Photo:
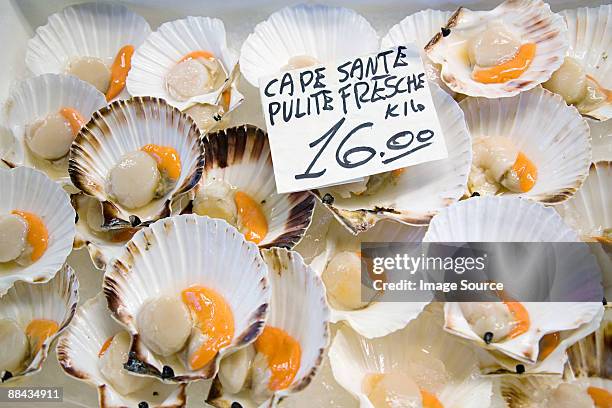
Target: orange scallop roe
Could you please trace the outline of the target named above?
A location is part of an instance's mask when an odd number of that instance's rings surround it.
[[[420,389],[421,396],[422,400],[422,404],[423,408],[444,408],[443,404],[441,403],[435,395],[423,389]]]
[[[514,301],[504,301],[504,303],[507,307],[512,315],[514,319],[514,324],[508,335],[509,338],[514,338],[523,334],[529,330],[530,324],[530,319],[529,314],[527,310],[520,302]]]
[[[114,337],[114,335],[106,339],[99,351],[98,354],[98,358],[102,357],[107,350],[109,348]]]
[[[608,103],[612,102],[612,90],[606,88],[601,85],[595,78],[590,75],[586,75],[587,79],[593,82],[596,86],[599,91],[600,92],[604,94]]]
[[[588,387],[587,392],[593,401],[596,408],[612,408],[612,394],[605,389],[591,386],[592,387]]]
[[[255,342],[254,346],[257,352],[261,353],[266,356],[271,375],[268,388],[273,391],[283,390],[289,387],[293,381],[300,367],[301,355],[301,348],[299,342],[283,330],[275,327],[266,326],[261,334]]]
[[[560,342],[560,332],[554,332],[545,335],[540,339],[539,344],[539,348],[538,361],[542,361],[545,359],[556,349]]]
[[[485,68],[475,68],[472,74],[473,79],[478,82],[486,84],[491,84],[504,83],[520,77],[529,67],[535,55],[536,49],[536,43],[527,43],[522,45],[521,45],[516,55],[511,59],[496,66]]]
[[[181,165],[179,154],[173,147],[167,146],[162,146],[154,144],[147,144],[140,149],[152,156],[156,161],[160,170],[166,173],[169,178],[176,180],[180,177]]]
[[[113,231],[111,232],[110,241],[116,243],[124,242],[129,241],[138,230],[139,229],[133,228],[126,228],[121,230]]]
[[[12,214],[19,216],[25,220],[28,225],[27,240],[28,244],[32,247],[31,261],[36,261],[43,255],[47,248],[48,244],[48,231],[41,218],[34,214],[29,212],[18,210],[13,210]]]
[[[268,232],[268,223],[266,217],[263,212],[260,205],[254,199],[244,192],[239,191],[234,195],[234,200],[237,208],[241,229],[244,234],[246,239],[257,244],[264,239]]]
[[[522,192],[527,192],[531,190],[535,184],[537,180],[537,168],[533,162],[523,153],[520,151],[515,162],[513,165],[512,169],[517,175],[519,179],[519,186]]]
[[[179,62],[183,62],[188,60],[201,58],[210,59],[212,59],[211,60],[215,58],[214,54],[208,51],[204,50],[199,50],[188,53],[179,60]]]
[[[85,118],[75,109],[71,107],[63,107],[60,111],[60,115],[69,123],[73,135],[76,136],[79,132],[82,127],[86,122]]]
[[[56,333],[57,333],[59,327],[58,323],[52,320],[46,319],[33,319],[28,325],[26,329],[26,334],[29,339],[33,349],[34,353],[38,352],[41,348],[45,340]]]
[[[120,49],[115,58],[110,70],[111,74],[110,84],[105,96],[107,101],[110,101],[119,95],[125,87],[127,77],[131,67],[131,59],[135,50],[132,45],[125,45]]]
[[[189,357],[189,365],[192,370],[198,370],[204,367],[211,362],[222,348],[229,346],[234,336],[234,319],[232,311],[229,305],[222,296],[212,289],[198,285],[194,285],[182,291],[182,300],[191,312],[195,325],[206,338],[202,345],[193,353]]]

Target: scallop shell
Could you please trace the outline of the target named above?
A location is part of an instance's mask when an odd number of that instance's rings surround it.
[[[94,112],[106,105],[106,100],[103,94],[87,83],[73,76],[53,74],[46,74],[27,79],[17,84],[11,91],[5,106],[7,117],[7,123],[13,136],[3,136],[0,142],[5,148],[0,147],[0,157],[15,165],[23,165],[37,168],[45,173],[50,177],[63,183],[70,183],[67,171],[67,160],[62,159],[52,162],[34,157],[30,152],[25,141],[26,127],[38,120],[58,111],[63,107],[70,107],[76,109],[87,121]]]
[[[130,94],[136,96],[152,96],[164,99],[171,105],[179,109],[184,110],[198,103],[217,105],[222,104],[222,95],[224,91],[230,92],[230,100],[225,109],[224,114],[236,108],[244,98],[238,91],[236,84],[236,75],[231,75],[235,70],[238,74],[238,56],[227,47],[225,26],[222,21],[215,18],[190,16],[184,19],[164,23],[154,32],[150,34],[146,40],[136,51],[132,60],[132,68],[129,73],[127,81],[127,88]],[[205,50],[211,52],[218,57],[226,72],[227,76],[226,84],[210,93],[194,97],[186,101],[179,101],[175,99],[166,91],[165,78],[169,70],[183,57],[192,51]]]
[[[336,323],[344,321],[361,335],[367,338],[381,337],[405,327],[410,321],[416,318],[428,302],[373,302],[364,308],[356,310],[343,310],[330,306],[331,316],[331,322]],[[420,242],[425,232],[424,228],[408,226],[389,220],[384,220],[371,229],[356,236],[349,233],[337,223],[331,225],[326,237],[326,249],[311,262],[312,267],[318,275],[322,276],[328,264],[336,253],[341,250],[359,251],[361,242]]]
[[[29,323],[34,319],[47,319],[56,321],[59,327],[57,332],[46,339],[37,353],[29,357],[26,368],[19,372],[10,373],[6,371],[0,372],[0,378],[3,382],[38,373],[42,368],[54,340],[70,323],[75,313],[79,297],[78,293],[79,285],[76,275],[70,266],[64,264],[51,280],[45,283],[37,284],[32,284],[24,282],[18,282],[5,294],[0,299],[0,318],[7,318],[14,321],[25,331]]]
[[[98,200],[83,193],[71,194],[71,203],[77,214],[76,231],[76,235],[73,246],[74,250],[86,247],[88,251],[93,264],[98,270],[105,270],[108,264],[122,252],[124,246],[131,236],[127,229],[123,230],[101,231],[94,231],[88,223],[88,206],[97,203],[102,208]],[[127,239],[119,239],[113,240],[111,235],[116,233],[125,233]]]
[[[483,98],[466,98],[459,104],[463,110],[473,140],[484,137],[499,136],[509,138],[518,149],[523,152],[533,161],[537,168],[537,181],[530,191],[520,194],[509,192],[503,194],[510,195],[518,195],[548,204],[557,204],[570,198],[581,186],[587,176],[592,154],[588,125],[575,108],[567,106],[561,97],[539,87],[530,91],[524,92],[514,97],[494,100]]]
[[[105,228],[117,228],[134,227],[142,223],[152,222],[162,217],[170,215],[171,208],[176,201],[195,187],[201,176],[204,163],[204,156],[200,132],[191,119],[160,99],[148,97],[136,97],[126,100],[119,100],[94,113],[92,120],[83,128],[73,143],[69,157],[69,173],[73,184],[83,192],[97,199],[104,204]],[[182,168],[180,176],[174,188],[164,196],[139,209],[129,210],[114,202],[105,186],[110,172],[124,154],[138,150],[143,146],[150,143],[174,147],[179,154]]]
[[[28,41],[26,53],[26,66],[35,75],[47,73],[64,73],[70,60],[76,57],[94,57],[99,58],[110,65],[121,47],[129,44],[137,48],[150,33],[150,27],[144,18],[134,13],[126,7],[117,3],[91,2],[67,7],[61,11],[50,16],[46,25],[38,27],[34,37]],[[125,91],[119,96],[127,96]]]
[[[71,251],[75,232],[75,213],[67,196],[60,186],[38,171],[24,166],[8,170],[0,169],[0,214],[7,214],[16,209],[31,212],[39,216],[43,221],[48,231],[48,245],[43,255],[35,262],[26,266],[20,266],[14,263],[8,263],[1,266],[0,287],[0,295],[4,294],[16,281],[23,281],[31,283],[39,283],[49,281],[63,265]]]
[[[610,230],[612,226],[612,186],[610,182],[612,178],[612,161],[601,161],[591,164],[588,177],[580,190],[569,200],[556,208],[567,223],[576,230],[583,240],[592,242],[590,246],[598,261],[602,272],[606,298],[612,298],[612,256],[609,252],[612,248],[612,238]]]
[[[362,388],[365,376],[374,373],[401,372],[409,376],[419,376],[414,378],[419,386],[426,389],[423,381],[435,381],[426,374],[416,371],[410,364],[423,358],[434,358],[444,363],[444,367],[449,376],[448,382],[436,385],[440,391],[426,390],[435,394],[444,407],[477,408],[490,406],[492,387],[491,381],[477,377],[476,358],[472,349],[441,330],[442,317],[440,304],[432,304],[415,320],[410,323],[406,328],[384,337],[371,340],[362,337],[345,326],[339,329],[330,348],[329,356],[333,373],[338,383],[359,400],[361,408],[374,408],[372,404]]]
[[[272,290],[271,306],[269,315],[266,325],[282,329],[293,338],[299,342],[301,348],[300,363],[297,373],[290,386],[285,389],[276,392],[259,406],[275,407],[285,398],[306,388],[313,380],[322,362],[330,338],[329,323],[329,309],[326,301],[324,284],[319,277],[303,260],[299,253],[280,248],[262,249],[262,255],[270,273],[270,282]],[[213,387],[213,391],[208,401],[214,406],[223,408],[231,405],[235,396],[229,395],[223,395],[223,381],[217,381]]]
[[[441,78],[451,90],[461,94],[491,98],[508,97],[533,88],[549,79],[553,72],[561,66],[568,46],[567,29],[561,16],[551,12],[549,5],[540,0],[507,0],[491,11],[474,11],[461,7],[450,17],[445,27],[451,33],[445,37],[440,33],[436,34],[425,48],[428,56],[435,63],[442,65]],[[464,58],[457,58],[458,52],[448,51],[455,41],[462,41],[459,34],[463,30],[474,30],[492,20],[501,19],[522,33],[522,40],[526,43],[535,43],[537,47],[536,54],[528,68],[519,78],[498,84],[484,84],[471,79],[471,67],[467,65]]]
[[[569,46],[567,55],[580,61],[587,75],[591,76],[606,89],[612,89],[612,65],[607,60],[612,51],[612,5],[603,3],[600,7],[589,8],[583,7],[570,10],[564,10],[559,13],[564,18],[568,28]],[[599,120],[605,121],[612,118],[612,101],[608,100],[606,104],[587,114],[589,116]]]
[[[206,184],[215,180],[224,181],[239,191],[243,191],[259,203],[268,222],[268,233],[258,244],[260,248],[281,247],[290,249],[301,240],[311,221],[314,208],[314,198],[307,192],[300,192],[285,194],[277,194],[270,150],[267,134],[262,130],[252,125],[243,125],[208,134],[204,139],[205,162],[203,175],[196,189],[196,195],[198,190],[206,188]]]
[[[592,147],[592,161],[595,162],[603,160],[612,160],[612,121],[605,121],[601,122],[587,119],[587,122],[589,126],[592,140],[591,139]]]
[[[393,26],[382,40],[381,44],[381,48],[386,49],[394,46],[405,45],[409,43],[415,43],[418,47],[422,49],[421,55],[428,80],[435,83],[451,95],[455,94],[444,83],[440,77],[440,68],[427,57],[424,48],[432,38],[446,23],[452,14],[450,11],[445,11],[426,9],[410,15],[406,17],[399,23]]]
[[[112,316],[132,334],[132,358],[125,364],[128,370],[138,374],[153,376],[174,382],[186,382],[199,379],[211,379],[216,375],[221,358],[226,354],[252,343],[261,332],[267,315],[270,296],[267,268],[255,245],[247,242],[237,230],[224,221],[193,215],[181,215],[158,221],[139,231],[106,270],[103,287]],[[231,345],[221,350],[213,362],[200,370],[192,371],[176,355],[165,358],[155,355],[140,339],[135,319],[143,303],[150,298],[163,295],[176,295],[193,284],[203,284],[219,293],[228,303],[234,314],[235,334]],[[172,369],[173,376],[161,375],[166,365]]]
[[[603,307],[591,321],[582,324],[576,328],[565,332],[563,337],[553,351],[543,359],[538,358],[536,363],[524,364],[525,360],[518,360],[507,355],[501,352],[493,352],[489,350],[479,349],[477,353],[478,354],[481,371],[486,374],[512,374],[516,373],[519,365],[525,369],[524,374],[545,374],[560,375],[564,373],[568,359],[568,351],[580,340],[591,334],[599,327],[601,319],[604,313]],[[557,310],[562,307],[565,314],[565,304],[557,304]]]
[[[119,393],[108,381],[101,372],[98,365],[99,353],[106,340],[120,332],[124,329],[111,318],[104,295],[100,293],[83,304],[79,309],[72,324],[60,338],[57,347],[57,356],[59,364],[67,375],[97,387],[99,406],[103,408],[115,408],[131,406],[138,406],[141,401],[145,402],[151,407],[166,408],[178,408],[186,406],[186,384],[175,385],[168,385],[158,382],[126,396]]]
[[[427,225],[433,216],[441,209],[458,200],[464,193],[472,161],[471,140],[464,119],[463,113],[454,100],[437,86],[430,84],[434,104],[439,118],[449,154],[449,158],[407,167],[394,184],[390,183],[384,188],[372,195],[353,196],[347,199],[330,195],[333,200],[329,203],[326,190],[313,190],[314,194],[322,201],[347,228],[355,234],[370,228],[380,219],[388,218],[412,225]]]
[[[315,58],[318,64],[326,64],[349,58],[379,51],[378,37],[375,30],[366,19],[351,9],[312,4],[302,4],[284,8],[270,15],[268,19],[258,24],[243,44],[240,53],[240,65],[242,74],[252,86],[259,87],[259,79],[280,73],[291,57],[308,56]]]
[[[523,198],[490,196],[492,197],[473,197],[459,202],[443,210],[436,216],[432,220],[423,241],[429,242],[579,242],[579,235],[565,224],[557,212],[553,209]]]

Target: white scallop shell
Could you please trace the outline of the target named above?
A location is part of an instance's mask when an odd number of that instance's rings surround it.
[[[145,222],[151,222],[170,214],[172,205],[182,196],[194,188],[200,178],[204,161],[200,131],[190,118],[160,99],[148,97],[136,97],[125,100],[119,100],[94,113],[92,120],[84,126],[72,145],[69,157],[69,173],[73,184],[82,191],[104,203],[105,227],[110,228],[134,227]],[[164,196],[139,209],[129,210],[114,202],[107,190],[107,180],[110,172],[124,154],[138,150],[143,146],[150,143],[173,147],[178,152],[181,163],[181,174],[174,187]]]
[[[565,20],[568,26],[569,46],[567,55],[580,61],[586,73],[591,76],[602,86],[608,90],[612,89],[612,65],[607,59],[612,53],[612,5],[603,3],[600,7],[588,8],[584,7],[568,10],[564,10],[559,13]],[[612,103],[609,99],[604,105],[591,112],[587,112],[588,116],[604,121],[612,118]]]
[[[428,80],[434,82],[447,92],[453,96],[454,92],[448,88],[440,78],[440,68],[427,57],[424,48],[436,33],[440,32],[441,27],[445,26],[453,12],[445,11],[426,9],[410,15],[406,17],[400,22],[392,27],[387,34],[381,41],[381,48],[386,49],[394,46],[405,45],[409,43],[415,43],[422,50],[421,55]]]
[[[367,338],[381,337],[405,327],[408,322],[416,318],[428,302],[372,302],[362,309],[354,310],[341,310],[330,306],[331,316],[331,322],[336,323],[344,321],[361,335]],[[390,220],[383,220],[371,229],[356,236],[352,235],[337,223],[331,225],[326,237],[326,250],[311,261],[311,266],[321,277],[328,264],[336,253],[342,250],[360,251],[360,242],[420,242],[425,232],[425,228],[404,225]]]
[[[58,112],[62,107],[70,107],[76,109],[88,121],[94,112],[106,105],[106,100],[103,94],[89,84],[73,76],[53,74],[45,74],[24,80],[13,87],[5,106],[7,118],[7,123],[14,137],[0,140],[0,145],[13,146],[6,149],[8,154],[4,157],[0,146],[0,157],[16,165],[24,165],[37,168],[45,173],[51,178],[66,183],[70,181],[67,172],[67,160],[60,159],[56,164],[46,160],[38,159],[31,154],[25,142],[26,127],[37,120],[45,118],[49,114]]]
[[[0,214],[7,214],[14,210],[22,210],[34,213],[42,219],[48,231],[48,246],[43,255],[35,262],[26,266],[20,266],[14,263],[10,263],[0,266],[0,295],[4,294],[16,281],[23,281],[31,283],[45,282],[51,279],[63,265],[71,251],[75,232],[75,213],[66,194],[61,187],[39,171],[24,166],[8,170],[0,169]]]
[[[412,225],[427,225],[436,212],[459,199],[465,191],[472,160],[471,139],[466,126],[463,113],[457,104],[450,96],[435,85],[430,84],[434,104],[436,108],[449,154],[448,158],[407,167],[394,183],[390,183],[372,195],[353,196],[347,199],[334,196],[333,204],[324,203],[345,226],[355,234],[371,227],[380,219],[388,218]],[[313,191],[320,200],[329,191],[323,189]]]
[[[370,340],[362,337],[345,326],[339,329],[329,350],[329,356],[333,373],[338,383],[359,400],[361,408],[374,408],[362,388],[365,375],[376,373],[401,372],[409,376],[418,375],[422,373],[411,372],[410,364],[414,359],[432,357],[441,361],[450,377],[446,384],[442,384],[439,392],[432,391],[445,408],[480,408],[490,406],[492,387],[491,381],[477,376],[477,364],[476,357],[472,349],[441,329],[442,320],[440,304],[432,304],[416,319],[403,329],[384,337]]]
[[[149,35],[146,40],[135,52],[132,61],[132,68],[129,73],[127,81],[127,89],[132,96],[152,96],[164,99],[171,105],[182,111],[198,103],[217,105],[221,104],[222,94],[227,88],[230,93],[230,99],[229,106],[225,107],[225,113],[237,108],[244,98],[238,91],[235,83],[236,75],[231,75],[234,71],[238,72],[238,56],[227,47],[225,26],[221,20],[215,18],[190,16],[186,18],[164,23],[154,32]],[[207,50],[217,57],[224,67],[228,78],[226,84],[210,93],[193,97],[186,101],[179,101],[175,99],[167,92],[165,78],[170,69],[188,53],[200,50]]]
[[[262,203],[261,208],[268,222],[268,233],[258,244],[259,248],[282,247],[290,249],[301,240],[311,221],[314,208],[314,198],[307,192],[300,192],[285,194],[277,194],[270,150],[267,134],[262,130],[252,125],[244,125],[207,134],[203,141],[205,154],[204,171],[196,190],[205,189],[207,183],[217,180],[225,181],[238,191],[245,192],[256,201]]]
[[[490,98],[508,97],[533,88],[549,79],[553,72],[561,66],[568,46],[567,29],[561,16],[553,13],[548,5],[541,0],[507,0],[491,11],[474,11],[461,7],[451,16],[445,27],[451,30],[446,38],[439,32],[425,48],[428,56],[435,63],[442,64],[441,79],[455,92],[471,96],[480,96]],[[452,53],[449,49],[455,41],[465,41],[458,32],[469,35],[480,27],[484,27],[487,21],[500,19],[520,32],[523,43],[536,43],[536,55],[528,68],[519,78],[498,84],[484,84],[471,79],[472,69],[464,58],[459,58],[456,50]]]
[[[329,310],[326,300],[325,289],[319,276],[306,264],[298,253],[281,248],[262,249],[262,256],[268,267],[272,296],[270,304],[270,311],[266,325],[281,329],[300,343],[300,365],[294,379],[288,388],[274,392],[272,396],[259,406],[276,407],[281,400],[306,388],[313,380],[318,371],[328,344],[330,335],[329,324]],[[223,408],[231,405],[236,396],[223,394],[223,381],[219,381],[212,387],[217,389],[211,392],[220,396],[208,401],[214,406]]]
[[[184,407],[186,403],[186,384],[174,385],[169,385],[157,382],[133,393],[128,395],[122,395],[112,386],[100,371],[98,362],[99,358],[99,353],[106,340],[124,330],[121,326],[111,318],[104,295],[100,293],[80,306],[72,324],[60,338],[57,347],[57,356],[59,364],[67,375],[95,386],[98,392],[98,401],[101,408],[135,407],[142,401],[147,402],[149,407],[168,408],[177,408]]]
[[[269,285],[267,268],[256,246],[246,241],[241,233],[224,221],[193,215],[181,215],[160,220],[137,232],[106,270],[103,287],[112,316],[132,334],[132,347],[133,357],[125,364],[129,371],[162,378],[163,367],[167,365],[172,368],[174,375],[162,379],[174,382],[186,382],[199,379],[211,379],[217,374],[220,360],[225,354],[251,344],[261,332],[267,316],[271,293]],[[217,291],[228,303],[234,315],[235,334],[231,345],[221,350],[213,362],[200,370],[191,371],[177,355],[164,358],[152,353],[139,338],[135,320],[141,307],[148,299],[164,295],[180,296],[181,291],[195,284],[200,284]]]
[[[586,119],[589,126],[591,135],[592,153],[592,161],[597,162],[603,160],[612,160],[612,121],[597,121]]]
[[[26,66],[33,74],[38,75],[46,73],[66,73],[67,64],[73,59],[79,57],[98,57],[110,66],[120,48],[126,45],[133,45],[136,49],[150,33],[150,27],[144,18],[136,14],[121,4],[101,2],[92,2],[67,7],[61,11],[50,16],[46,25],[37,28],[34,37],[28,41],[26,53]],[[124,91],[121,96],[127,96]]]
[[[73,248],[79,249],[85,246],[95,267],[100,270],[105,270],[108,264],[122,252],[124,246],[129,239],[123,240],[111,240],[112,234],[120,233],[124,233],[131,238],[131,236],[126,230],[98,231],[93,231],[88,223],[88,206],[98,202],[101,212],[102,208],[98,200],[83,193],[71,194],[71,203],[77,214],[76,233]]]
[[[351,9],[314,4],[301,4],[296,6],[286,7],[270,15],[268,19],[258,24],[243,44],[240,53],[240,68],[243,75],[253,86],[259,87],[259,79],[280,73],[291,57],[306,56],[314,57],[320,65],[379,51],[379,46],[377,33],[366,19]]]
[[[29,357],[26,368],[19,372],[13,372],[9,377],[5,371],[0,372],[0,382],[3,382],[34,374],[41,370],[54,340],[70,323],[75,313],[79,297],[78,292],[79,284],[76,274],[69,265],[63,265],[57,272],[54,278],[45,283],[35,284],[23,282],[17,282],[7,293],[0,297],[0,318],[7,318],[14,321],[25,331],[29,323],[34,319],[49,319],[58,323],[58,331],[46,339],[37,353]]]
[[[597,240],[604,242],[612,243],[612,237],[605,238],[606,231],[612,228],[612,161],[600,161],[591,164],[588,175],[581,189],[570,199],[556,208],[568,225],[572,226],[586,241]]]
[[[426,242],[578,242],[579,238],[578,234],[567,225],[563,221],[554,209],[526,199],[514,197],[473,197],[459,202],[443,210],[433,218],[423,239]]]
[[[521,196],[548,204],[557,204],[566,200],[578,190],[586,178],[591,160],[591,150],[589,130],[587,123],[573,107],[567,106],[560,96],[539,87],[510,98],[495,99],[477,98],[467,98],[461,101],[460,106],[463,110],[473,141],[479,138],[497,136],[506,137],[537,166],[537,180],[533,188],[525,193],[504,193],[504,195]]]
[[[519,364],[525,368],[524,374],[547,374],[560,375],[564,373],[568,359],[568,350],[576,345],[577,342],[594,332],[599,327],[604,311],[601,307],[599,311],[592,320],[581,324],[577,328],[563,332],[563,337],[553,351],[543,359],[539,358],[535,363],[524,364],[525,360],[518,360],[501,352],[491,352],[490,350],[480,349],[477,350],[481,372],[488,374],[502,374],[515,373]],[[557,312],[562,308],[564,313],[566,312],[566,303],[556,304]],[[536,309],[541,309],[537,305]]]

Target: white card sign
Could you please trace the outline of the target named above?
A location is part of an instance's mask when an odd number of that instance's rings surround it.
[[[375,174],[448,157],[446,147],[427,81],[424,67],[417,46],[409,45],[397,47],[333,64],[315,66],[281,73],[260,80],[260,94],[269,137],[277,189],[281,193],[307,190],[346,182]]]

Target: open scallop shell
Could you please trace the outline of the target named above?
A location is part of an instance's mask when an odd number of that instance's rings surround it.
[[[603,160],[612,160],[612,121],[604,121],[602,122],[586,119],[589,126],[591,135],[592,151],[592,161],[595,162]]]
[[[316,375],[322,362],[324,353],[329,341],[329,309],[327,305],[324,286],[319,276],[306,264],[298,253],[280,248],[262,249],[262,256],[268,267],[272,292],[269,317],[265,325],[282,329],[300,343],[301,348],[300,365],[295,377],[288,388],[275,392],[259,406],[274,407],[283,399],[306,388]],[[212,393],[209,397],[209,402],[214,406],[223,408],[231,405],[236,397],[223,392],[224,383],[219,376],[213,387]],[[221,372],[227,369],[221,361]],[[230,371],[226,375],[235,374]],[[244,401],[240,405],[245,406]]]
[[[267,269],[255,245],[247,242],[237,230],[224,221],[193,215],[181,215],[157,221],[149,227],[141,229],[125,247],[120,255],[109,265],[105,274],[103,287],[112,315],[132,334],[131,358],[126,364],[127,369],[138,374],[154,376],[173,382],[184,382],[200,379],[211,379],[217,374],[220,360],[225,354],[243,347],[253,342],[262,330],[268,311],[270,292]],[[180,296],[181,291],[195,284],[200,284],[217,291],[228,303],[234,315],[235,334],[230,346],[223,348],[212,362],[200,370],[191,371],[177,355],[164,358],[154,354],[140,339],[135,319],[146,300],[163,295]],[[173,376],[162,375],[167,364],[172,370]]]
[[[18,167],[10,170],[0,169],[0,214],[7,214],[14,210],[22,210],[34,213],[42,219],[48,231],[48,245],[43,255],[31,265],[21,266],[13,262],[7,263],[0,266],[0,295],[4,294],[16,281],[23,281],[31,283],[37,283],[49,281],[63,265],[71,251],[75,232],[75,213],[66,194],[61,187],[39,171],[26,167]]]
[[[612,54],[612,37],[609,33],[612,29],[612,5],[603,3],[600,7],[588,8],[584,7],[568,10],[564,10],[559,13],[564,18],[568,28],[569,46],[567,55],[579,61],[587,74],[593,78],[602,86],[608,90],[612,89],[612,65],[608,60],[609,55]],[[586,113],[586,115],[602,121],[612,118],[612,101],[610,96],[606,103],[593,111]]]
[[[227,47],[225,26],[222,21],[215,18],[190,16],[184,19],[164,23],[154,32],[150,34],[146,40],[136,51],[132,60],[132,68],[129,73],[127,81],[127,89],[132,96],[152,96],[164,99],[171,105],[183,110],[198,104],[221,105],[224,91],[229,92],[229,100],[222,113],[226,113],[236,108],[244,98],[238,91],[236,83],[238,56]],[[175,99],[167,92],[165,78],[170,69],[186,55],[191,52],[201,50],[209,51],[218,58],[222,64],[226,74],[226,83],[222,86],[209,93],[190,98],[186,101],[180,101]]]
[[[178,199],[193,189],[200,179],[204,162],[204,155],[200,131],[190,118],[160,99],[148,97],[136,97],[126,100],[119,100],[94,113],[92,119],[81,131],[72,145],[69,157],[69,173],[73,184],[82,191],[103,203],[105,228],[119,228],[134,227],[142,223],[152,222],[162,217],[170,215],[171,208]],[[107,180],[110,172],[124,154],[138,150],[143,146],[150,143],[173,147],[178,152],[181,163],[181,173],[174,187],[164,196],[139,209],[129,210],[114,202],[107,190]]]
[[[412,377],[420,388],[434,394],[444,407],[471,408],[490,407],[492,387],[491,381],[478,377],[476,359],[473,350],[442,330],[441,305],[434,303],[405,328],[387,336],[371,340],[362,337],[345,326],[339,329],[329,350],[329,356],[333,373],[338,383],[359,400],[361,408],[374,408],[363,388],[364,379],[368,374],[398,372]],[[428,366],[433,371],[422,372],[424,365],[431,359],[436,359],[444,364],[444,368],[448,377],[446,382],[436,382],[435,377],[430,375],[436,368]],[[430,385],[437,389],[426,389]]]
[[[243,125],[208,134],[203,140],[205,155],[204,171],[195,193],[207,188],[207,184],[219,180],[228,184],[236,190],[244,192],[260,204],[268,223],[268,233],[258,244],[260,248],[281,247],[290,249],[299,242],[310,224],[314,207],[314,198],[307,192],[300,192],[285,194],[277,194],[270,150],[267,134],[262,130],[252,125]]]
[[[612,372],[610,366],[610,350],[609,346],[612,334],[611,315],[607,314],[594,332],[579,341],[567,350],[569,360],[563,378],[556,376],[502,376],[500,384],[500,392],[508,408],[547,408],[551,406],[547,400],[556,387],[564,382],[576,385],[585,391],[589,386],[593,386],[605,389],[612,393]]]
[[[0,372],[0,380],[3,382],[34,374],[41,370],[54,340],[70,323],[75,313],[79,297],[78,293],[79,283],[75,273],[69,265],[63,265],[53,279],[45,283],[37,284],[32,284],[24,282],[18,282],[5,294],[0,299],[0,318],[7,318],[14,321],[25,331],[30,322],[34,319],[46,319],[55,321],[58,325],[58,331],[46,339],[35,354],[29,356],[23,369],[19,372],[10,373],[6,371]]]
[[[427,9],[410,15],[406,17],[399,23],[393,26],[381,42],[381,48],[386,49],[394,46],[405,45],[409,43],[415,43],[422,50],[421,55],[428,80],[434,82],[443,89],[452,95],[455,93],[448,88],[440,78],[440,68],[427,57],[424,48],[436,33],[440,31],[441,27],[445,26],[452,13],[449,11],[444,11]]]
[[[467,98],[461,101],[460,106],[463,110],[473,141],[481,138],[498,136],[507,138],[537,166],[537,180],[533,188],[528,192],[519,194],[508,192],[504,195],[518,195],[548,204],[557,204],[568,199],[580,188],[587,175],[591,159],[591,150],[589,130],[587,123],[579,114],[575,108],[567,106],[560,96],[539,87],[530,91],[524,92],[514,97],[493,100],[484,98]]]
[[[280,73],[288,63],[291,58],[303,56],[314,58],[317,64],[324,64],[379,51],[379,46],[377,33],[366,19],[351,9],[312,4],[303,4],[284,8],[270,15],[268,19],[258,24],[242,46],[240,54],[240,66],[242,74],[253,86],[259,87],[259,79]]]
[[[416,318],[428,302],[371,302],[366,307],[356,310],[343,310],[330,306],[331,316],[331,322],[335,323],[344,321],[360,334],[367,338],[381,337],[405,327],[408,322]],[[326,236],[326,246],[325,251],[312,260],[311,266],[319,276],[322,276],[328,264],[336,253],[342,251],[361,251],[360,244],[364,242],[420,242],[425,232],[425,228],[404,225],[390,220],[384,220],[371,229],[356,236],[352,235],[337,223],[331,225]]]
[[[47,24],[38,28],[33,38],[28,41],[26,53],[26,66],[33,74],[38,75],[46,73],[65,73],[69,62],[74,58],[83,57],[94,57],[102,59],[109,67],[119,50],[126,45],[131,45],[137,48],[150,33],[150,27],[144,18],[136,14],[121,4],[101,2],[92,2],[70,6],[57,13],[49,16]],[[120,96],[127,96],[125,89]]]
[[[99,229],[94,230],[90,222],[92,207],[97,205],[101,215],[102,209],[102,205],[97,199],[83,193],[71,194],[71,203],[77,214],[76,231],[76,236],[73,244],[74,249],[79,249],[85,246],[95,267],[101,270],[105,270],[108,264],[121,253],[123,247],[136,231],[136,229],[129,228],[117,230],[111,230],[107,231]]]
[[[388,218],[412,225],[427,225],[436,212],[458,200],[464,193],[472,161],[471,140],[464,119],[463,113],[455,101],[437,86],[431,84],[430,88],[442,129],[449,154],[449,158],[407,167],[394,183],[389,183],[380,190],[371,195],[352,196],[346,199],[332,194],[327,189],[313,190],[314,194],[330,209],[343,225],[355,234],[370,228],[380,219]],[[330,194],[331,200],[324,195]]]
[[[24,165],[37,168],[53,179],[69,183],[67,159],[60,159],[54,162],[34,157],[25,143],[26,127],[52,113],[57,113],[62,107],[70,107],[76,109],[87,121],[94,112],[106,105],[106,101],[104,95],[87,83],[73,76],[52,74],[45,74],[27,79],[17,84],[11,91],[5,106],[7,117],[7,124],[12,132],[13,137],[3,137],[0,141],[0,145],[5,145],[6,149],[0,148],[0,157],[15,165]],[[6,156],[1,153],[6,150]]]
[[[428,242],[579,242],[579,235],[567,225],[563,221],[557,212],[553,209],[523,198],[511,197],[474,197],[461,201],[443,210],[436,216],[432,220],[423,241]]]
[[[100,293],[80,306],[72,324],[60,338],[57,347],[57,357],[60,365],[66,374],[76,379],[92,384],[97,388],[99,405],[102,408],[136,407],[143,401],[147,403],[149,407],[164,408],[177,408],[184,407],[186,403],[186,384],[174,385],[169,385],[156,381],[150,385],[129,395],[122,395],[109,383],[100,370],[98,362],[100,351],[107,340],[124,329],[111,318],[104,295]]]
[[[508,97],[533,88],[549,79],[553,72],[561,66],[568,46],[567,29],[562,17],[551,12],[549,5],[540,0],[507,0],[491,11],[474,11],[461,7],[452,15],[445,26],[451,32],[445,37],[441,32],[436,34],[425,48],[428,56],[435,63],[442,65],[441,77],[448,87],[455,92],[471,96],[480,96],[490,98]],[[520,32],[523,43],[536,43],[536,54],[528,68],[519,78],[498,84],[483,84],[472,79],[472,70],[466,58],[459,56],[464,54],[457,49],[465,46],[465,40],[490,21],[500,19]]]
[[[581,189],[569,200],[556,208],[567,223],[576,230],[583,240],[591,242],[590,246],[598,261],[602,272],[603,282],[606,298],[612,298],[612,204],[612,161],[601,161],[591,164],[588,176]]]

